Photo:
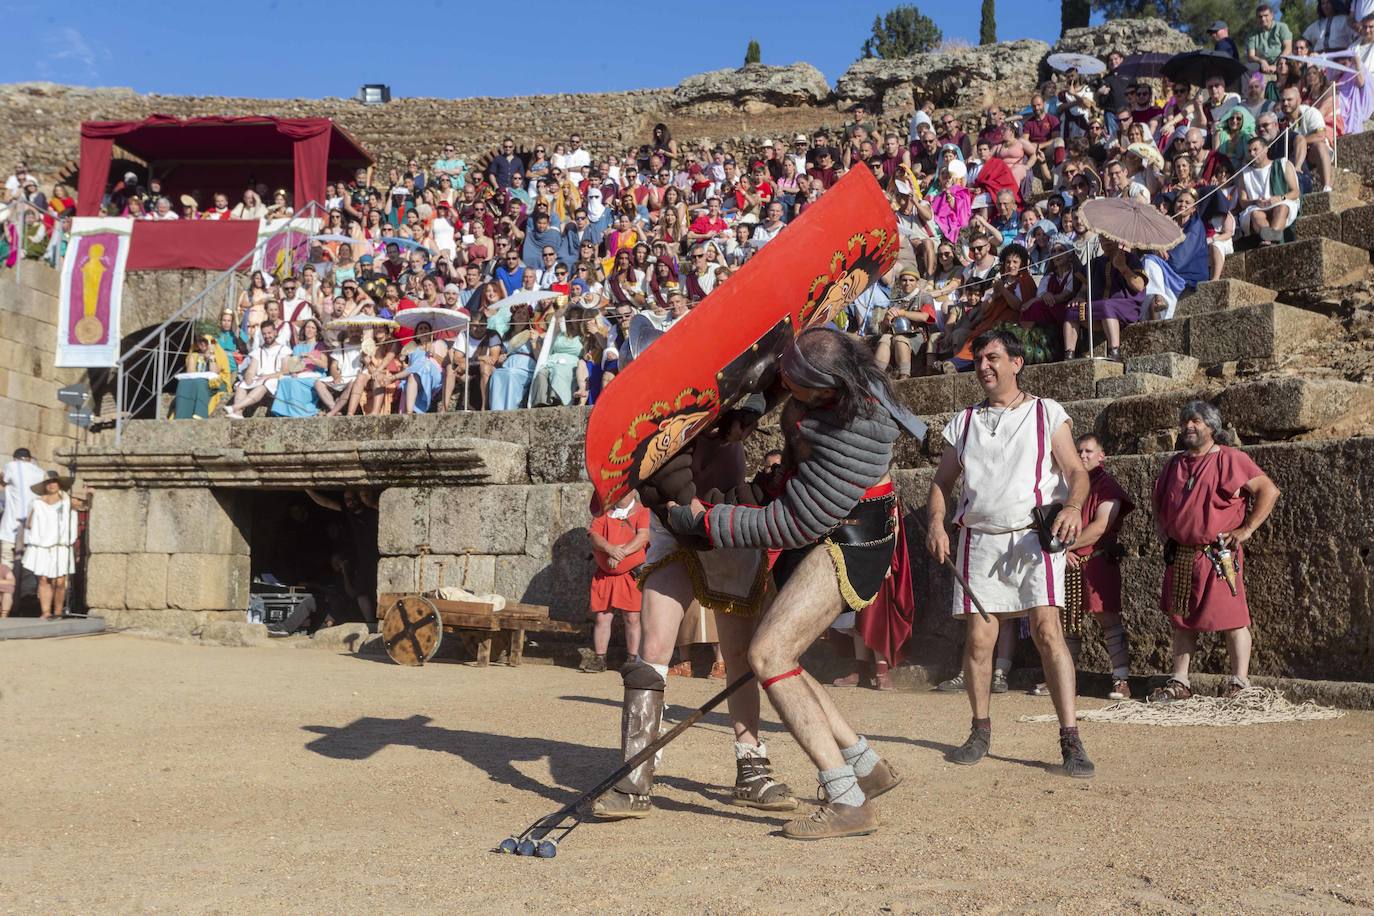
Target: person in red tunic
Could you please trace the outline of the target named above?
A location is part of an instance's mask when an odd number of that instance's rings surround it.
[[[644,561],[649,540],[650,512],[631,491],[607,512],[593,520],[588,530],[597,567],[592,578],[590,596],[590,614],[593,619],[593,657],[586,660],[580,670],[590,673],[604,672],[614,613],[620,611],[624,622],[627,653],[633,658],[639,651],[642,595],[636,578],[637,569]]]
[[[1082,509],[1082,531],[1067,557],[1068,566],[1081,576],[1081,609],[1093,614],[1101,629],[1113,668],[1113,687],[1108,697],[1118,700],[1130,698],[1129,678],[1129,654],[1121,611],[1122,582],[1117,539],[1123,520],[1134,508],[1134,504],[1120,484],[1104,467],[1105,452],[1098,437],[1090,433],[1077,438],[1078,454],[1089,474],[1090,490]],[[1082,641],[1081,627],[1077,633],[1067,635],[1070,651],[1077,660]]]
[[[1173,671],[1167,684],[1150,694],[1150,702],[1169,702],[1192,697],[1188,668],[1200,632],[1225,632],[1231,671],[1230,682],[1222,695],[1229,698],[1248,686],[1248,667],[1251,649],[1250,620],[1243,579],[1243,545],[1269,516],[1279,496],[1279,489],[1245,453],[1226,445],[1221,414],[1213,404],[1193,400],[1180,411],[1182,451],[1170,459],[1155,482],[1152,499],[1157,530],[1165,545],[1166,566],[1160,606],[1173,624]]]

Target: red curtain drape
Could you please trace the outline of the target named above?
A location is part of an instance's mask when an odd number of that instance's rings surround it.
[[[293,207],[299,212],[312,200],[322,204],[325,200],[330,144],[332,136],[332,125],[325,120],[319,127],[311,125],[310,130],[278,122],[278,131],[293,138],[294,184]]]
[[[126,270],[155,270],[180,269],[226,270],[256,246],[258,220],[222,220],[172,221],[140,220],[134,223]]]
[[[180,119],[167,115],[155,114],[141,121],[86,122],[81,125],[80,164],[77,214],[83,216],[97,216],[108,180],[114,140],[145,127],[184,125],[193,126],[223,126],[225,130],[224,142],[206,156],[206,162],[225,157],[224,152],[235,148],[234,124],[272,124],[278,133],[292,141],[292,160],[294,172],[294,207],[299,209],[312,200],[323,202],[334,125],[326,118],[281,119],[251,116],[243,117],[207,117]],[[345,137],[346,159],[349,154],[367,156],[360,150],[354,151],[352,141]],[[142,154],[155,164],[157,156],[153,149]],[[177,156],[185,161],[200,158],[186,155],[184,151]]]
[[[83,125],[80,147],[80,165],[78,179],[77,216],[98,216],[108,178],[112,156],[113,139],[108,137],[96,137],[88,136]]]
[[[180,143],[155,131],[127,140],[140,156],[157,165],[159,144],[167,158],[213,166],[217,160],[232,160],[237,153],[248,159],[263,142],[261,131],[269,124],[291,143],[291,161],[294,174],[293,205],[299,212],[309,201],[324,202],[330,156],[336,127],[326,118],[206,117],[182,119],[156,113],[141,121],[84,122],[81,127],[77,215],[98,216],[108,181],[115,140],[148,127],[224,127],[222,143],[217,130],[212,138],[203,132],[183,135]],[[131,242],[128,269],[228,269],[255,245],[258,222],[254,221],[137,222]],[[335,148],[343,160],[370,159],[346,134],[339,133],[341,146]],[[235,125],[257,125],[257,136],[233,129]]]

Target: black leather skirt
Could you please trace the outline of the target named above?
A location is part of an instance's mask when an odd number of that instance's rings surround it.
[[[850,610],[862,610],[874,600],[891,568],[898,524],[897,513],[897,499],[895,493],[887,493],[862,499],[848,517],[833,529],[814,546],[827,550],[834,566],[841,594]],[[774,580],[780,590],[812,547],[782,551],[773,567]]]

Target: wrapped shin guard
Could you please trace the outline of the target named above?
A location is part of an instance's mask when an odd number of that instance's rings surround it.
[[[622,743],[623,759],[628,759],[657,738],[664,708],[664,690],[666,685],[662,675],[651,666],[635,658],[621,669],[624,686],[624,699],[622,711]],[[638,795],[649,795],[652,786],[654,773],[654,759],[650,758],[622,778],[615,788],[622,793]]]

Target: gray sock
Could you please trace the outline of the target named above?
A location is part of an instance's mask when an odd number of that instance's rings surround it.
[[[852,767],[856,776],[864,777],[869,775],[881,759],[871,748],[863,736],[859,736],[857,743],[850,747],[840,749],[846,763]]]
[[[846,765],[839,768],[818,772],[819,780],[830,803],[848,805],[857,807],[864,804],[865,796],[859,787],[853,767]]]

